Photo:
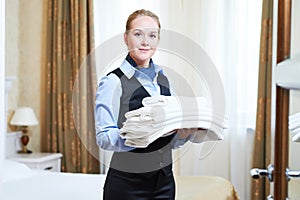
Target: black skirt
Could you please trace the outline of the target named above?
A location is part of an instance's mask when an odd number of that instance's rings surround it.
[[[134,173],[121,171],[111,168],[109,169],[105,183],[104,187],[103,200],[175,200],[175,183],[172,170],[172,164],[161,169],[154,171],[142,173]]]

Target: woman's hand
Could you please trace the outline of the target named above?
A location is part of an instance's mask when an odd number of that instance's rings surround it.
[[[184,139],[188,137],[189,135],[193,134],[198,130],[200,129],[196,128],[181,128],[183,129],[179,129],[178,128],[177,133],[179,137],[179,139]]]

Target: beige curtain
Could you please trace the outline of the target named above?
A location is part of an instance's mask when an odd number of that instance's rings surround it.
[[[62,171],[88,173],[99,173],[99,160],[97,156],[98,149],[95,140],[95,132],[93,111],[96,81],[95,71],[91,66],[81,64],[94,47],[93,24],[93,7],[92,0],[48,0],[47,15],[47,36],[45,92],[44,111],[44,125],[42,128],[42,151],[53,152],[59,152],[63,154],[62,165]]]
[[[257,168],[266,169],[270,163],[271,149],[271,103],[272,81],[272,40],[273,18],[273,0],[263,0],[262,20],[261,25],[260,57],[259,69],[258,88],[257,110],[256,123],[255,138],[253,160],[253,167]],[[266,199],[270,192],[270,186],[267,178],[260,178],[252,181],[251,200],[261,200]]]

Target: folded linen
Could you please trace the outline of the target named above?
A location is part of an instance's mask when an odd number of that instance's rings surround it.
[[[132,126],[128,127],[123,127],[121,130],[120,136],[125,139],[126,139],[125,144],[129,146],[138,147],[147,147],[151,143],[160,137],[164,137],[171,134],[172,131],[183,128],[197,128],[206,129],[200,132],[198,131],[197,135],[193,134],[197,137],[197,142],[221,140],[225,137],[223,135],[223,131],[229,127],[227,125],[223,125],[212,123],[211,121],[197,120],[183,120],[181,121],[171,120],[159,125],[155,126],[155,125],[151,126],[151,125],[136,127]]]
[[[298,132],[293,136],[292,141],[295,142],[300,142],[300,129],[299,132]]]
[[[298,112],[294,114],[289,116],[289,130],[295,134],[292,138],[292,141],[295,142],[300,142],[300,112]]]
[[[155,106],[153,107],[143,107],[139,109],[127,112],[125,115],[126,121],[128,123],[137,122],[139,123],[152,121],[157,122],[161,122],[169,119],[178,118],[182,118],[192,116],[204,116],[211,117],[212,113],[212,111],[206,108],[194,110],[195,111],[184,111],[184,112],[178,109],[169,109],[168,107],[164,106]]]
[[[289,116],[289,130],[293,131],[295,129],[300,128],[300,112],[299,112],[297,113],[296,113],[292,115]]]
[[[160,130],[154,133],[152,133],[152,136],[147,137],[135,138],[127,137],[125,141],[125,145],[134,147],[139,148],[144,148],[166,133],[171,131],[176,130],[176,124],[171,124],[167,126],[166,126]],[[214,126],[210,126],[210,129],[204,130],[200,130],[194,133],[195,137],[198,137],[198,143],[200,142],[211,141],[223,140],[224,139],[224,135],[222,133],[222,129],[219,128],[221,127]],[[201,141],[199,139],[201,136]]]
[[[199,141],[197,142],[223,139],[222,131],[227,128],[227,118],[224,119],[224,116],[212,112],[212,107],[204,97],[194,97],[172,96],[163,96],[159,95],[157,96],[144,98],[142,104],[143,102],[144,107],[125,113],[126,120],[120,130],[120,136],[125,139],[125,144],[134,147],[146,147],[151,143],[160,137],[164,137],[171,134],[175,130],[183,128],[197,128],[206,129],[205,131],[199,132],[201,135],[196,135]]]
[[[143,105],[146,106],[165,106],[167,105],[171,107],[176,106],[184,106],[184,105],[188,108],[190,108],[191,105],[199,105],[208,104],[207,98],[203,97],[196,97],[178,96],[170,96],[156,95],[158,96],[153,96],[144,98],[142,102]],[[195,107],[192,108],[195,109]]]
[[[170,126],[175,128],[173,129],[188,128],[195,128],[199,127],[207,129],[211,126],[211,122],[209,119],[205,120],[201,120],[193,119],[185,118],[187,119],[176,119],[168,120],[162,123],[151,123],[142,125],[140,124],[129,124],[124,126],[121,130],[120,136],[123,138],[138,138],[151,136],[155,133],[159,132],[160,130],[164,130],[165,127],[169,127]],[[162,133],[161,137],[164,134]],[[168,130],[171,131],[173,130]]]
[[[292,137],[292,141],[295,142],[300,142],[300,126],[295,128],[291,130],[290,131],[294,134],[296,134]]]
[[[129,121],[130,122],[125,121],[124,125],[120,131],[120,136],[123,138],[128,138],[133,137],[140,138],[146,136],[150,136],[152,133],[162,129],[166,126],[173,124],[175,125],[177,129],[182,128],[197,128],[208,129],[212,125],[219,127],[223,129],[227,129],[228,127],[226,120],[223,120],[221,124],[221,120],[215,120],[213,121],[211,117],[201,116],[187,116],[183,118],[177,117],[179,118],[174,118],[158,123],[146,122],[140,123]]]
[[[294,123],[298,122],[299,124],[300,120],[300,112],[298,112],[289,116],[289,122]]]

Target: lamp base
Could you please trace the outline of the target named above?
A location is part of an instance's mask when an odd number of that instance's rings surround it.
[[[22,148],[19,152],[18,150],[18,153],[28,154],[32,153],[32,151],[27,149],[27,145],[29,142],[29,137],[27,133],[26,129],[23,129],[23,135],[21,136],[21,140]]]
[[[21,154],[31,154],[32,152],[32,151],[27,149],[25,150],[19,150],[18,153]]]

